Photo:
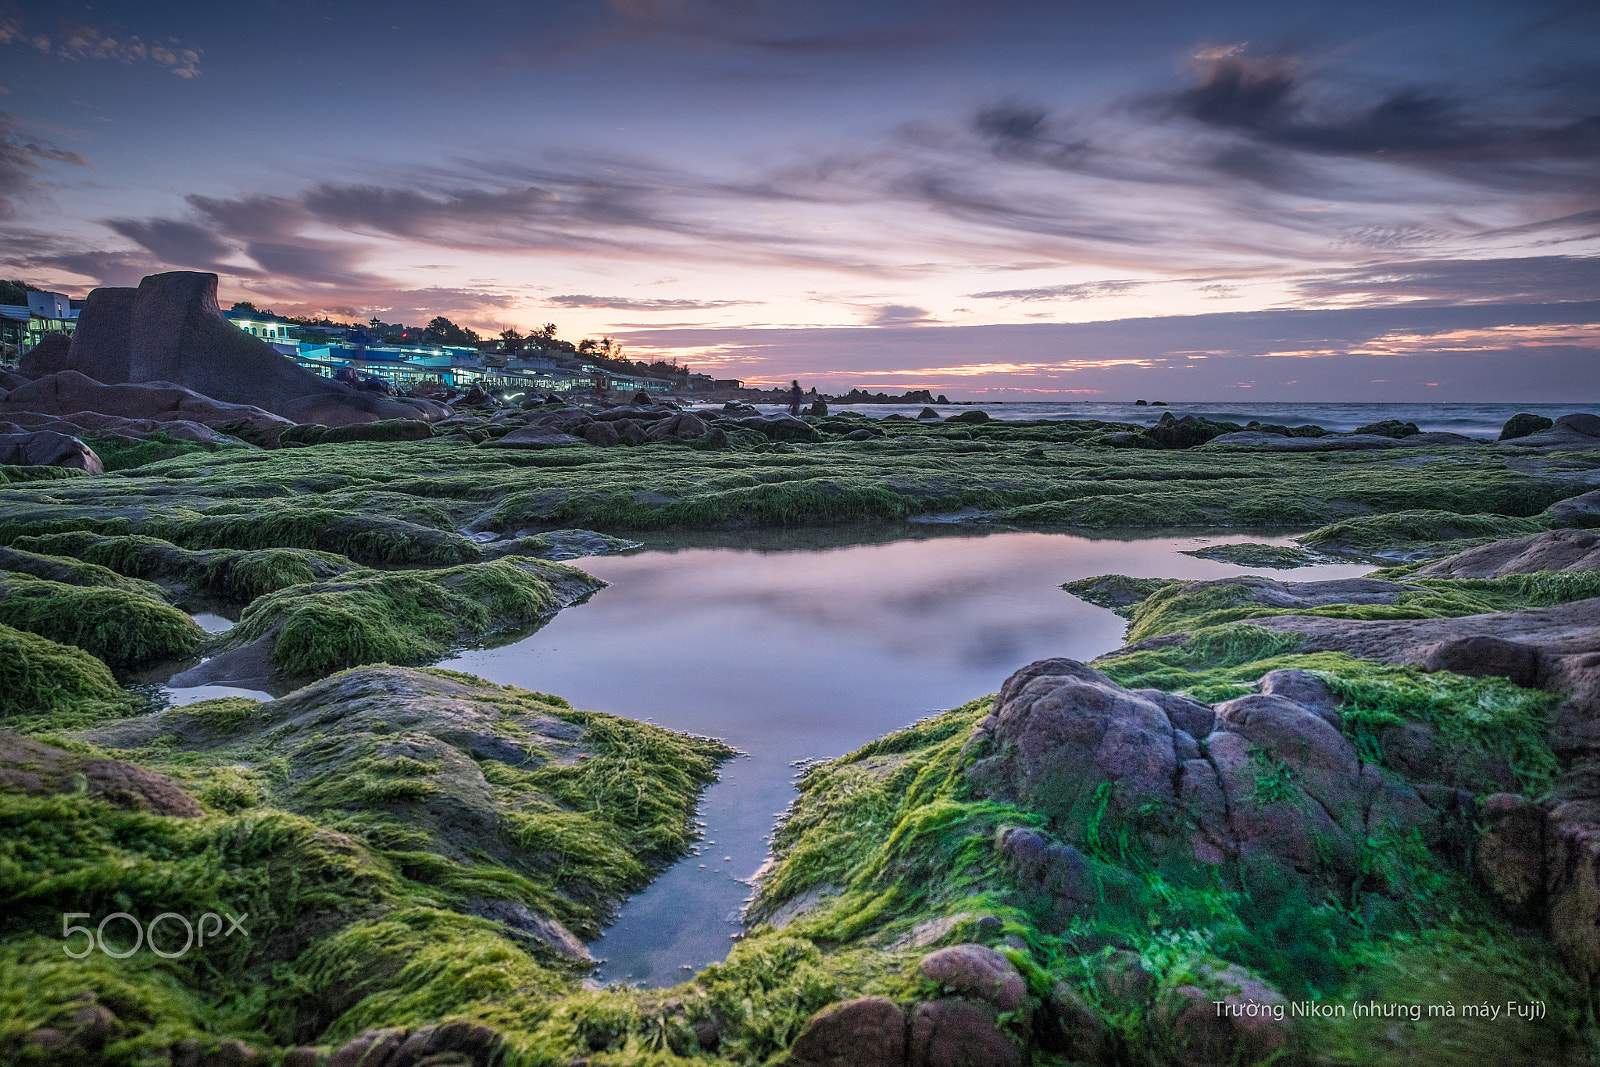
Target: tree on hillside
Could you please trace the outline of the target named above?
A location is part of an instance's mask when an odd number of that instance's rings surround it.
[[[502,348],[505,352],[512,353],[520,352],[524,346],[525,338],[514,326],[509,326],[499,333]]]
[[[461,327],[441,315],[433,318],[426,327],[426,334],[437,343],[448,345],[469,346],[475,344],[479,339],[479,335],[469,328]]]
[[[259,311],[252,302],[246,301],[235,301],[229,310],[236,312],[242,312],[255,314]]]
[[[37,287],[18,280],[0,280],[0,304],[16,306],[27,304],[27,292],[32,291],[39,291]]]

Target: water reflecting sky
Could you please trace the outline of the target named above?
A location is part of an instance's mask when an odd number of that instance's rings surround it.
[[[606,961],[598,978],[669,985],[726,954],[748,888],[743,882],[762,865],[775,815],[793,799],[793,761],[836,756],[932,713],[995,691],[1012,671],[1049,655],[1088,660],[1121,644],[1124,621],[1059,589],[1064,581],[1103,573],[1214,579],[1247,569],[1182,555],[1180,550],[1242,540],[1286,544],[1287,537],[1212,531],[1136,540],[1027,532],[973,534],[922,529],[894,542],[774,550],[694,546],[575,561],[612,584],[521,642],[499,648],[472,650],[442,664],[501,682],[559,694],[581,707],[646,719],[674,729],[720,737],[749,755],[728,763],[700,807],[707,826],[702,853],[679,863],[626,905],[618,922],[591,949]],[[1292,572],[1295,579],[1354,577],[1370,567],[1328,564]]]

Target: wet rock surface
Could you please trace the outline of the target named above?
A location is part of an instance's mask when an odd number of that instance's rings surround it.
[[[1515,574],[1529,574],[1541,571],[1562,571],[1600,568],[1600,533],[1578,529],[1560,529],[1527,537],[1497,541],[1432,562],[1414,572],[1416,577],[1492,578]]]
[[[82,756],[5,731],[0,731],[0,789],[36,796],[76,792],[80,789],[116,807],[188,819],[205,814],[200,804],[176,782],[167,777],[118,760]]]

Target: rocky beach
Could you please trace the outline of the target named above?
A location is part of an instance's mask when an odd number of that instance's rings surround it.
[[[327,1067],[725,1063],[856,1066],[1590,1063],[1600,1052],[1595,1016],[1600,934],[1600,416],[1512,417],[1494,441],[1383,419],[1348,432],[1167,414],[1149,421],[994,418],[980,408],[867,415],[819,405],[799,416],[650,395],[448,402],[375,394],[306,373],[220,318],[213,277],[180,272],[91,296],[78,332],[0,377],[0,1054],[5,1063]],[[1294,544],[1231,543],[1193,552],[1246,573],[1202,580],[1102,573],[1060,590],[1125,618],[1124,645],[1088,662],[1058,657],[1011,665],[968,702],[803,770],[731,952],[667,988],[596,984],[589,947],[626,899],[702,844],[696,805],[735,752],[726,742],[646,724],[631,707],[574,708],[567,698],[436,666],[455,651],[524,637],[603,587],[584,561],[676,538],[835,527],[890,529],[907,522],[1037,531],[1295,528]],[[1294,569],[1332,561],[1363,566],[1363,577],[1297,581]],[[170,705],[169,690],[202,685],[254,692]]]

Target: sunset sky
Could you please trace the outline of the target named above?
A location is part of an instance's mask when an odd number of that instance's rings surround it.
[[[802,382],[829,390],[933,388],[955,398],[1600,401],[1600,5],[1589,2],[1047,2],[1043,0],[554,0],[550,2],[0,2],[0,274],[77,294],[170,268],[217,271],[225,303],[417,324],[440,312],[484,332],[556,322],[563,337],[618,336],[631,357],[672,356],[719,377]]]

